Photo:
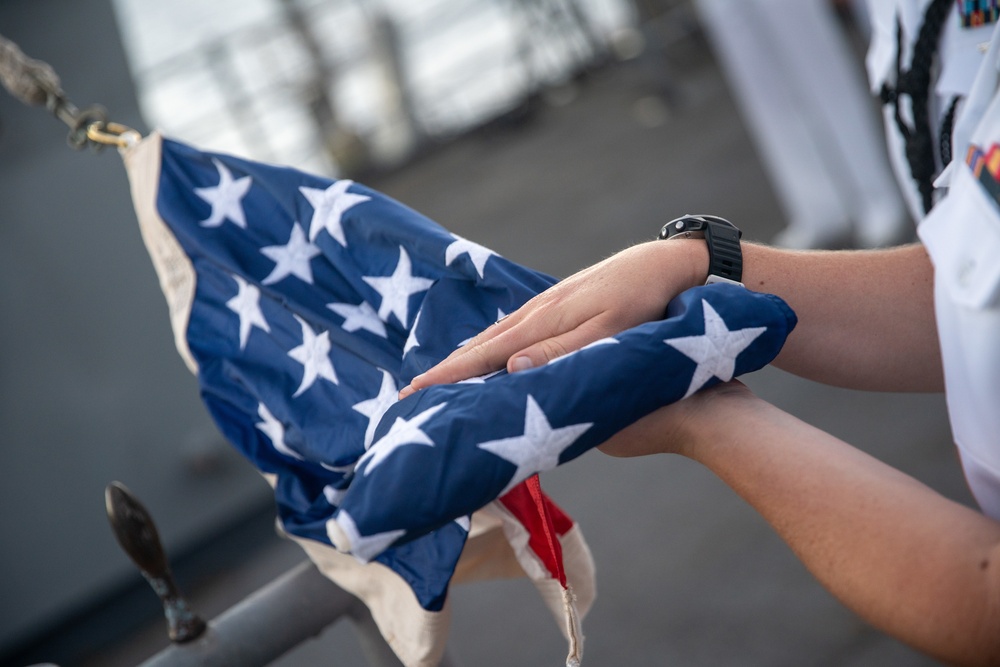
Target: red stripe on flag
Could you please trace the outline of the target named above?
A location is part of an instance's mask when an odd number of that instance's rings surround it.
[[[503,496],[499,500],[525,527],[529,535],[529,547],[541,561],[552,577],[557,579],[565,589],[567,583],[559,536],[568,532],[573,526],[573,521],[542,491],[538,475],[533,475]]]

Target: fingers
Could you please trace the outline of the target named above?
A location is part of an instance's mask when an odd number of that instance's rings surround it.
[[[402,399],[418,390],[433,385],[451,383],[491,373],[504,367],[511,353],[517,350],[520,345],[500,339],[502,335],[507,333],[523,319],[522,311],[517,311],[481,332],[465,345],[453,352],[441,362],[424,373],[413,378],[411,384],[400,390],[399,397]]]
[[[517,313],[511,316],[511,323],[504,322],[488,329],[440,363],[423,374],[416,377],[398,393],[401,400],[421,389],[437,384],[457,382],[472,377],[481,376],[505,367],[511,373],[545,365],[555,359],[577,350],[607,335],[598,318],[592,319],[564,333],[553,335],[557,329],[551,322],[547,331],[541,332],[523,317],[515,318]],[[540,334],[550,336],[523,348],[526,342],[538,340]]]
[[[606,331],[599,324],[599,318],[593,318],[573,329],[561,334],[542,340],[514,353],[507,362],[507,370],[511,373],[545,365],[553,360],[580,349],[607,335]]]

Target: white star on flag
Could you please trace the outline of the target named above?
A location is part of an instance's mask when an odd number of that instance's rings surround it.
[[[596,347],[612,344],[618,344],[619,342],[615,337],[608,337],[606,338],[600,339],[582,347],[576,350],[571,351],[559,357],[557,357],[549,361],[548,364],[553,364],[566,359],[581,351]]]
[[[506,369],[500,369],[486,374],[458,381],[456,384],[483,384],[486,380],[503,372]]]
[[[468,240],[458,235],[451,234],[456,240],[447,246],[445,254],[445,264],[449,266],[461,255],[467,253],[475,268],[480,278],[484,278],[484,271],[487,260],[496,253],[474,242]]]
[[[276,263],[270,274],[261,283],[266,285],[273,284],[290,275],[294,275],[309,284],[313,284],[313,278],[309,260],[321,253],[319,248],[305,239],[305,233],[298,223],[294,222],[288,243],[283,245],[262,247],[260,252]]]
[[[359,305],[344,303],[335,303],[327,304],[328,307],[346,320],[340,326],[346,331],[351,333],[363,329],[373,333],[383,338],[387,338],[387,332],[384,324],[379,318],[374,309],[366,302],[362,301]]]
[[[377,314],[384,321],[388,321],[389,314],[394,314],[405,329],[407,325],[409,300],[412,295],[429,289],[434,282],[433,280],[412,275],[412,266],[410,257],[401,245],[398,263],[390,276],[362,276],[362,279],[380,294],[382,301]]]
[[[252,327],[256,326],[266,332],[270,332],[270,328],[264,317],[259,305],[260,291],[256,286],[248,282],[238,275],[232,274],[231,277],[237,282],[239,292],[225,303],[228,308],[239,316],[239,327],[240,349],[245,349]]]
[[[476,446],[498,456],[515,465],[517,469],[507,486],[497,495],[502,496],[519,483],[534,473],[555,468],[558,464],[560,455],[594,424],[582,423],[553,429],[535,399],[529,393],[527,397],[523,435],[482,442]]]
[[[383,551],[390,545],[406,533],[404,529],[388,531],[367,536],[361,536],[353,519],[347,511],[341,509],[335,517],[327,522],[327,532],[331,542],[338,551],[350,553],[363,562],[367,562]]]
[[[241,202],[242,198],[246,196],[252,184],[252,178],[247,176],[234,180],[232,174],[228,168],[218,160],[213,158],[213,162],[219,172],[220,180],[218,186],[194,188],[195,194],[203,200],[209,203],[212,207],[209,217],[199,223],[204,227],[217,227],[221,225],[228,219],[241,228],[246,229],[247,225]]]
[[[326,485],[323,489],[324,496],[328,503],[334,506],[338,506],[342,503],[343,498],[347,491],[347,489],[341,489],[337,488],[332,485]]]
[[[368,418],[369,422],[365,432],[364,444],[367,450],[371,445],[374,432],[381,418],[391,405],[398,401],[398,390],[392,375],[383,369],[380,369],[382,373],[382,380],[378,395],[373,398],[358,403],[352,406],[353,409]]]
[[[301,326],[303,338],[302,344],[289,351],[287,355],[304,366],[303,377],[300,385],[293,397],[299,396],[314,383],[317,378],[324,378],[335,384],[340,384],[329,356],[331,345],[329,339],[329,332],[325,331],[318,336],[306,322],[295,314],[295,318]]]
[[[420,343],[417,337],[416,331],[421,317],[422,311],[419,311],[416,316],[413,324],[411,328],[403,349],[403,354],[404,358],[406,355],[412,348],[420,346]]]
[[[767,327],[756,327],[730,331],[722,318],[706,300],[702,299],[705,328],[705,334],[698,336],[689,336],[663,340],[664,342],[692,359],[697,365],[685,397],[692,395],[714,376],[725,382],[731,380],[735,371],[735,358],[759,336],[766,331]]]
[[[256,427],[266,435],[271,441],[273,447],[280,453],[298,460],[303,460],[302,456],[290,448],[284,441],[285,433],[284,426],[275,418],[264,404],[260,403],[258,409],[258,414],[263,421],[256,424]]]
[[[342,245],[346,247],[347,243],[342,224],[342,216],[349,209],[356,205],[371,200],[369,196],[348,193],[347,188],[355,183],[351,180],[346,179],[335,182],[325,190],[303,186],[299,189],[313,207],[314,211],[310,224],[309,235],[309,241],[315,241],[320,231],[326,229],[330,235]]]
[[[397,417],[387,433],[378,441],[373,444],[357,462],[359,468],[366,461],[370,461],[364,471],[365,477],[369,474],[387,457],[399,447],[410,444],[424,445],[434,447],[434,442],[419,428],[435,414],[445,407],[446,403],[441,403],[422,412],[409,420]]]

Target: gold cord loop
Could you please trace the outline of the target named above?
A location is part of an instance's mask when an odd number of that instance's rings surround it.
[[[113,122],[96,122],[86,126],[86,138],[95,144],[116,146],[120,149],[129,147],[140,141],[142,137],[138,131],[124,125]]]

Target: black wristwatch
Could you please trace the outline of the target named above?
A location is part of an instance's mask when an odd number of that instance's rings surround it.
[[[742,285],[742,254],[740,242],[742,231],[730,222],[720,217],[708,215],[694,215],[688,214],[670,221],[661,228],[658,239],[668,239],[680,236],[688,238],[705,238],[709,254],[709,265],[708,278],[705,284],[720,282],[728,282]]]

